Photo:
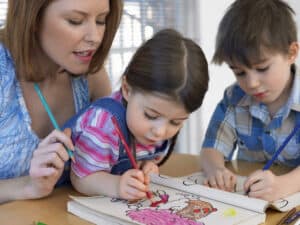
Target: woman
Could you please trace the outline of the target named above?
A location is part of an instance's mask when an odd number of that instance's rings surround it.
[[[0,58],[0,158],[1,162],[0,169],[0,203],[13,200],[22,199],[40,198],[49,195],[63,172],[65,163],[69,157],[63,145],[73,149],[69,130],[62,132],[54,130],[45,110],[33,87],[34,82],[38,83],[59,125],[61,125],[70,117],[80,109],[95,99],[109,94],[111,90],[108,77],[103,67],[104,61],[107,56],[120,21],[122,10],[122,0],[39,0],[29,0],[23,1],[9,0],[7,19],[5,26],[1,31]]]

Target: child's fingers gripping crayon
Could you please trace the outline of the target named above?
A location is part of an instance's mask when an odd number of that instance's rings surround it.
[[[116,129],[121,141],[124,146],[126,152],[128,156],[133,167],[133,168],[138,169],[139,169],[137,164],[127,143],[124,136],[123,135],[119,126],[116,118],[114,117],[112,117],[112,121]],[[146,194],[147,198],[151,201],[152,201],[152,193],[149,191],[147,191]]]
[[[267,162],[262,169],[263,171],[268,170],[269,170],[272,165],[278,157],[280,153],[284,150],[286,146],[293,136],[299,131],[300,127],[300,123],[298,124],[296,124],[296,125],[292,131],[282,143],[279,147],[275,152],[270,160],[267,161]],[[246,190],[245,194],[248,195],[250,191],[251,186],[248,186],[250,187]],[[261,180],[258,180],[251,184],[252,185],[257,183]]]

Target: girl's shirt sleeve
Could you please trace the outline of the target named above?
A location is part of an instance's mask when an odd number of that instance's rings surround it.
[[[110,172],[112,167],[118,159],[119,155],[119,148],[118,137],[115,129],[112,123],[111,119],[112,115],[108,112],[102,109],[97,109],[93,108],[89,110],[78,119],[76,126],[73,132],[73,140],[75,144],[75,157],[76,163],[72,163],[72,169],[75,174],[79,177],[84,177],[98,171],[103,171]]]

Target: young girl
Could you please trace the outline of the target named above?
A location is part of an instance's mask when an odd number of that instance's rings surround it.
[[[206,59],[200,47],[190,39],[186,39],[174,30],[168,29],[159,32],[151,39],[144,43],[136,52],[123,75],[121,89],[107,98],[108,104],[101,104],[102,99],[94,103],[67,124],[72,130],[72,137],[75,147],[75,157],[76,163],[72,163],[71,182],[78,191],[87,195],[104,195],[131,200],[144,198],[148,189],[150,172],[158,173],[158,166],[165,162],[172,151],[178,133],[184,122],[188,118],[189,114],[200,107],[208,86],[208,69]],[[128,140],[141,170],[133,168],[121,143],[116,127],[112,121],[112,117],[117,118],[124,136],[129,136]]]

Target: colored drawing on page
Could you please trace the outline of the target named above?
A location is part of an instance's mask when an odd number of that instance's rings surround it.
[[[237,216],[237,211],[233,208],[229,208],[225,210],[223,214],[225,217],[232,217]]]
[[[216,212],[218,210],[213,207],[211,203],[201,200],[199,196],[196,196],[192,194],[179,192],[174,195],[170,196],[165,190],[157,190],[153,192],[153,196],[152,203],[147,199],[141,200],[137,202],[127,202],[126,216],[130,218],[132,221],[137,222],[142,224],[177,225],[206,225],[200,221],[203,218],[208,216],[212,213]]]

